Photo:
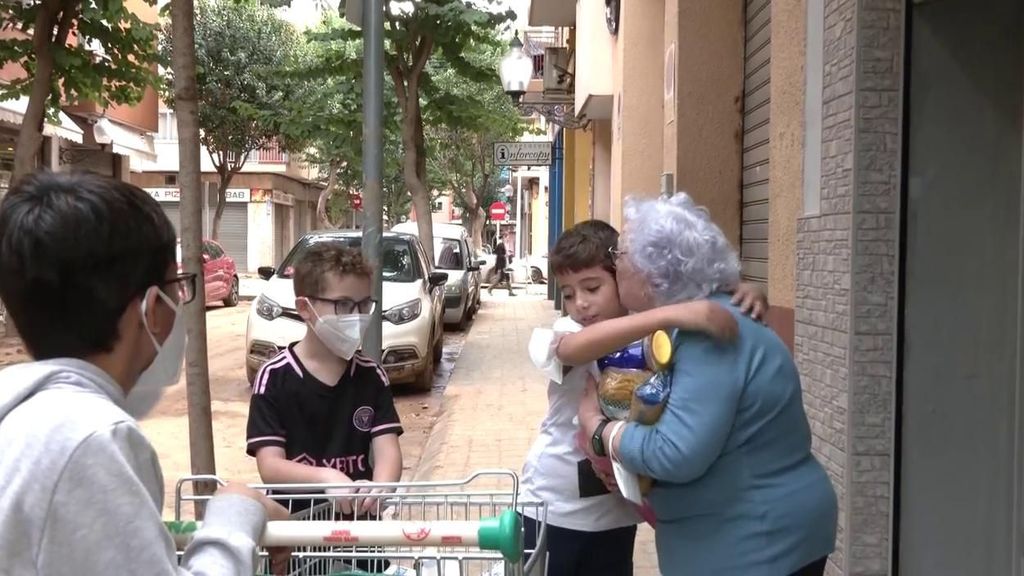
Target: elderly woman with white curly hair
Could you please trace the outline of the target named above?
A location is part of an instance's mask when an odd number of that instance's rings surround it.
[[[827,558],[834,548],[837,514],[836,496],[826,472],[811,452],[811,433],[802,402],[799,374],[787,348],[770,329],[734,309],[725,291],[739,282],[738,256],[707,213],[682,192],[670,198],[628,200],[616,263],[619,294],[623,305],[634,313],[662,305],[707,298],[729,309],[739,325],[738,339],[725,344],[701,333],[676,333],[672,387],[664,413],[655,425],[604,424],[593,381],[579,408],[579,423],[588,438],[601,426],[604,449],[627,470],[655,479],[649,500],[657,519],[656,542],[661,573],[669,575],[817,576],[823,574]]]

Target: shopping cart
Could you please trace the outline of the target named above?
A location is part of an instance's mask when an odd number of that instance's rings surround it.
[[[518,499],[519,481],[516,473],[506,470],[481,470],[462,480],[439,482],[414,482],[394,483],[253,485],[292,511],[289,521],[268,523],[260,546],[293,548],[287,576],[393,575],[398,576],[544,576],[546,560],[546,505],[541,502],[525,502]],[[185,516],[184,504],[209,499],[207,495],[196,494],[198,485],[223,484],[216,476],[189,476],[178,480],[175,492],[175,520],[167,523],[180,553],[201,524]],[[533,549],[523,550],[523,516],[537,523],[537,542]],[[268,555],[262,547],[258,574],[270,574]],[[374,495],[352,495],[353,485],[364,491],[381,491]]]

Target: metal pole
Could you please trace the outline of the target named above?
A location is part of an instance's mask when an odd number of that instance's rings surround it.
[[[522,257],[522,247],[521,243],[522,237],[522,218],[523,212],[522,201],[522,177],[518,170],[516,172],[516,194],[517,199],[516,203],[517,207],[516,220],[515,249],[515,256],[518,261]]]
[[[372,296],[378,303],[382,302],[382,274],[381,270],[383,215],[382,180],[383,141],[384,37],[383,0],[363,0],[363,44],[364,50],[363,79],[364,83],[363,96],[364,131],[363,143],[364,173],[363,206],[364,214],[362,252],[373,268]],[[378,362],[382,360],[382,309],[378,304],[364,339],[363,351]]]

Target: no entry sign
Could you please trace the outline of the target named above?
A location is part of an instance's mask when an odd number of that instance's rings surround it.
[[[496,201],[491,204],[489,210],[489,216],[492,221],[501,222],[506,221],[508,213],[507,207],[504,202]]]

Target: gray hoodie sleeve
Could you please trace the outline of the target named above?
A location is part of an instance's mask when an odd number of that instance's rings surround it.
[[[206,521],[187,551],[182,566],[178,566],[172,541],[163,523],[159,506],[162,501],[163,484],[155,453],[133,421],[116,425],[105,432],[94,434],[81,443],[66,464],[46,511],[46,520],[37,557],[38,573],[57,576],[106,576],[110,574],[167,575],[177,574],[251,576],[255,571],[256,545],[267,518],[261,504],[240,496],[230,495],[213,498],[208,507]]]

